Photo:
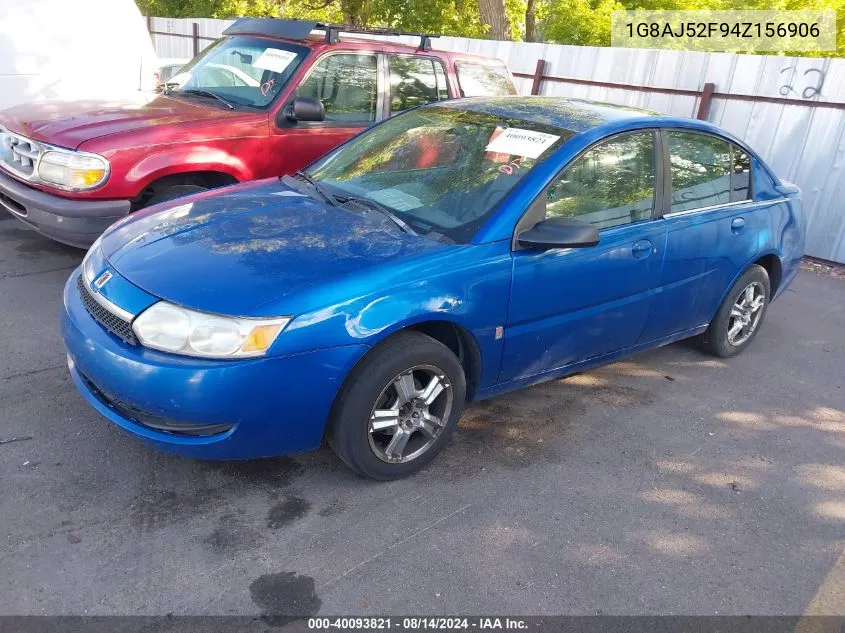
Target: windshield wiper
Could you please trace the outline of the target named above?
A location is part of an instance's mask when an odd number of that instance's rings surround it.
[[[372,199],[367,197],[349,196],[345,196],[346,201],[355,201],[363,204],[382,213],[397,225],[402,230],[407,233],[415,236],[419,235],[413,228],[384,205]]]
[[[200,96],[204,96],[211,97],[218,100],[225,105],[231,110],[235,110],[235,106],[231,102],[219,95],[211,91],[202,89],[182,89],[177,92],[185,94],[195,94]]]
[[[300,177],[308,183],[325,199],[333,206],[339,206],[340,202],[322,185],[311,178],[307,173],[302,170],[298,170],[293,175]]]

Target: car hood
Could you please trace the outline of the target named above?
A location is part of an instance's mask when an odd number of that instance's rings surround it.
[[[102,238],[101,249],[113,268],[130,282],[153,295],[196,310],[239,316],[277,316],[297,293],[322,284],[330,284],[375,266],[447,248],[446,244],[400,232],[390,220],[329,206],[284,186],[278,179],[254,182],[185,198],[162,209],[155,207],[115,224]]]
[[[190,122],[208,122],[220,119],[230,120],[234,117],[255,117],[253,113],[233,112],[166,96],[159,96],[148,103],[92,101],[42,101],[10,108],[0,113],[0,123],[12,131],[32,139],[75,150],[84,142],[103,136],[145,128],[150,128]]]

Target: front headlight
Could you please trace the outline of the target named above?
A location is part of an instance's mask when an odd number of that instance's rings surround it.
[[[161,300],[146,310],[133,321],[132,328],[139,340],[144,346],[172,353],[209,358],[236,358],[262,356],[269,349],[279,333],[290,321],[289,317],[262,319],[225,317],[192,311]]]
[[[95,154],[83,153],[51,149],[43,154],[38,163],[38,176],[41,181],[47,184],[70,190],[84,190],[96,188],[106,180],[109,172],[109,164],[106,159]]]
[[[93,255],[97,252],[100,247],[102,236],[96,239],[87,252],[83,259],[82,266],[82,273],[85,279],[89,284],[93,283],[94,278],[98,271],[94,269],[94,259]]]

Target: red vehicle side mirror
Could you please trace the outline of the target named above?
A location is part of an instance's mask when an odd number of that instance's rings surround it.
[[[319,99],[306,97],[296,97],[293,101],[285,106],[282,111],[285,119],[289,122],[295,123],[300,121],[309,122],[317,122],[325,120],[325,107]]]

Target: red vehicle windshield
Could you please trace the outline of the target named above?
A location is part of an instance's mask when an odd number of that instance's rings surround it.
[[[251,37],[231,37],[218,40],[170,79],[166,86],[167,92],[194,98],[216,98],[233,107],[244,106],[250,108],[265,109],[272,103],[309,52],[307,47],[283,42]]]

